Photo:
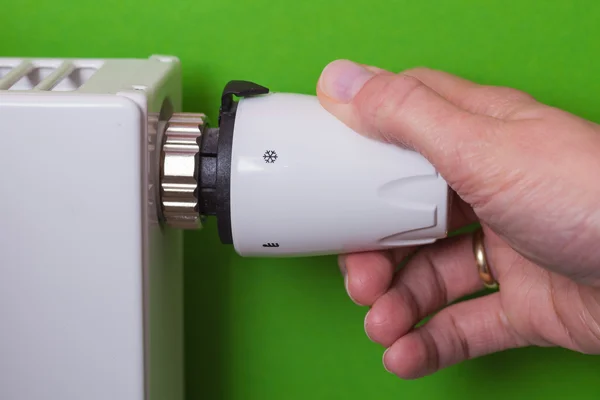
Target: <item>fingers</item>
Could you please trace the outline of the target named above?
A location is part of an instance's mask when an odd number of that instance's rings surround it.
[[[527,156],[518,135],[510,134],[516,130],[512,122],[473,112],[460,106],[468,106],[474,109],[479,101],[487,101],[483,107],[491,114],[497,113],[500,108],[506,112],[527,100],[510,100],[517,97],[500,95],[501,101],[492,100],[497,95],[447,74],[418,70],[402,74],[372,71],[349,61],[337,61],[328,65],[322,73],[317,90],[321,104],[326,109],[354,130],[364,135],[414,150],[427,158],[459,196],[470,204],[484,204],[508,187],[515,186],[523,179],[521,171],[526,170]],[[420,78],[432,85],[428,86]]]
[[[389,286],[392,281],[396,266],[401,262],[403,258],[410,254],[414,249],[412,246],[391,251],[383,252],[368,252],[339,256],[339,263],[340,269],[343,275],[347,293],[352,300],[358,305],[365,306],[369,306],[373,304],[375,300],[388,290]]]
[[[416,78],[406,74],[376,73],[348,61],[341,61],[330,64],[323,72],[318,87],[318,92],[323,106],[354,129],[362,133],[392,142],[399,142],[406,147],[428,152],[428,146],[434,146],[433,139],[443,131],[456,130],[455,134],[477,133],[483,130],[486,119],[481,116],[472,114],[451,103]],[[416,140],[418,136],[426,136],[426,140]],[[402,138],[398,134],[399,130],[403,133]]]
[[[493,118],[468,112],[449,101],[415,77],[406,74],[376,73],[348,61],[340,61],[330,64],[324,71],[319,82],[318,93],[322,105],[351,128],[365,135],[413,149],[419,152],[435,165],[444,177],[451,180],[460,179],[461,172],[473,165],[468,156],[489,147],[502,121]]]
[[[418,322],[456,300],[483,289],[483,284],[479,277],[472,250],[472,235],[464,235],[443,241],[423,249],[415,254],[403,269],[398,271],[387,291],[376,300],[365,318],[365,330],[369,338],[385,347],[389,346],[412,329]]]
[[[418,79],[447,100],[472,113],[487,115],[495,118],[506,119],[516,118],[523,115],[523,111],[541,106],[532,96],[526,93],[512,88],[481,85],[445,72],[424,68],[418,68],[404,72]]]
[[[390,287],[397,266],[408,256],[416,251],[417,247],[402,247],[390,251],[378,252],[367,252],[355,254],[341,255],[338,260],[339,266],[344,278],[346,289],[351,299],[358,305],[370,306]],[[458,198],[452,201],[449,230],[454,231],[477,221],[472,209]]]
[[[458,363],[467,360],[507,349],[526,346],[527,342],[518,336],[513,329],[502,310],[499,292],[450,306],[434,316],[428,323],[401,337],[384,353],[383,361],[386,369],[404,379],[413,379],[428,375],[438,370]]]
[[[371,266],[384,273],[369,282],[378,284],[371,286],[369,302],[374,302],[365,319],[365,330],[370,339],[389,348],[384,355],[384,364],[387,370],[405,379],[418,378],[467,359],[477,357],[506,349],[528,345],[527,341],[516,333],[503,311],[498,293],[447,306],[451,303],[484,288],[475,264],[472,246],[472,235],[464,235],[446,240],[424,248],[412,257],[404,268],[396,273],[390,285],[388,281],[393,273],[393,261],[409,255],[410,249],[399,249],[396,258],[393,251],[379,256],[384,261],[378,266],[362,255],[348,256],[347,263],[351,266],[349,278],[351,283],[360,274],[366,274]],[[506,255],[491,251],[491,265],[506,259]],[[432,319],[424,325],[415,329],[415,325],[434,313]],[[353,284],[355,295],[362,296],[361,286]],[[503,277],[494,268],[493,273],[499,280]]]

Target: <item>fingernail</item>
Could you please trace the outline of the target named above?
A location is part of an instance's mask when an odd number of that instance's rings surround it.
[[[387,353],[390,349],[389,347],[388,350],[387,348],[383,354],[382,359],[383,366],[385,370],[389,373],[393,374],[393,372],[388,369],[386,365],[385,358]]]
[[[364,320],[364,329],[365,333],[369,340],[373,341],[373,340],[370,336],[368,332],[368,324],[367,319],[368,321],[369,313],[371,312],[370,308],[369,310],[366,314]]]
[[[340,255],[339,257],[338,255],[338,266],[342,275],[344,280],[344,284],[346,292],[349,294],[348,287],[348,282],[346,264],[346,258],[344,255]]]
[[[351,101],[361,89],[368,80],[375,74],[362,66],[347,60],[337,60],[326,66],[321,75],[319,82],[320,89],[329,97],[343,103],[347,103]]]
[[[342,255],[338,256],[338,264],[339,268],[344,280],[344,286],[347,294],[356,305],[363,306],[353,298],[349,290],[349,286],[348,277],[346,266],[346,257],[347,256]]]

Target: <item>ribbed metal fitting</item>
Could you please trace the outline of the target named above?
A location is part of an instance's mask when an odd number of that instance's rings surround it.
[[[160,186],[161,207],[164,220],[166,224],[175,228],[186,229],[197,229],[201,227],[201,217],[198,210],[197,185],[197,170],[198,161],[197,157],[200,151],[199,143],[205,124],[206,118],[204,114],[190,113],[177,113],[172,115],[165,127],[161,155]]]

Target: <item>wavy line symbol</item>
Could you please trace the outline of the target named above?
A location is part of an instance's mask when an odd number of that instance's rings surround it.
[[[262,245],[263,247],[268,248],[277,248],[279,247],[279,243],[266,243]]]

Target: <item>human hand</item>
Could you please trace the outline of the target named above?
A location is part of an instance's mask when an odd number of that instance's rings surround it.
[[[456,303],[459,299],[484,289],[475,264],[471,235],[461,235],[419,248],[405,248],[340,256],[340,265],[350,297],[358,304],[371,307],[365,318],[365,330],[370,339],[387,348],[382,359],[386,369],[402,378],[418,378],[462,361],[511,348],[530,346],[558,346],[589,354],[600,354],[600,177],[600,126],[560,110],[541,104],[527,94],[510,88],[482,86],[446,73],[425,69],[416,69],[397,74],[340,60],[326,66],[318,83],[317,92],[322,105],[351,128],[362,134],[417,151],[433,164],[456,194],[451,217],[451,231],[478,221],[482,226],[487,257],[500,289],[484,296]],[[428,322],[416,328],[416,324],[433,314]],[[395,268],[404,260],[408,261],[402,269]]]

